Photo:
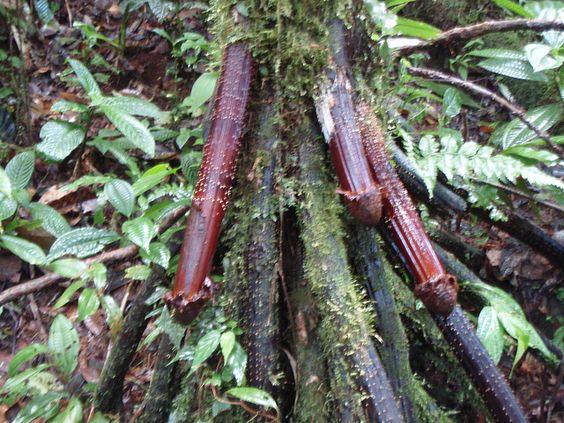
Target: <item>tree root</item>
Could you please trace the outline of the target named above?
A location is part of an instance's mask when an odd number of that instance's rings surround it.
[[[298,147],[301,167],[300,179],[303,195],[299,217],[301,224],[301,232],[305,248],[305,260],[306,276],[314,294],[318,297],[319,308],[322,321],[320,334],[326,351],[331,354],[338,354],[346,363],[346,372],[355,383],[364,393],[362,397],[365,410],[361,410],[360,415],[366,414],[370,421],[399,422],[403,421],[393,396],[393,391],[369,335],[366,324],[368,317],[347,267],[346,254],[342,239],[342,228],[335,214],[339,207],[324,175],[320,160],[322,156],[321,143],[312,137],[306,128],[305,134],[295,137],[301,141]]]
[[[151,296],[156,288],[161,284],[168,285],[164,269],[155,265],[149,277],[142,286],[127,315],[117,339],[106,360],[94,398],[94,404],[97,409],[103,412],[116,412],[121,406],[123,385],[125,377],[147,324],[146,316],[154,307],[146,303],[147,299]]]
[[[382,260],[382,254],[376,242],[376,230],[372,228],[366,228],[355,222],[349,225],[350,241],[351,261],[358,275],[363,278],[376,315],[376,326],[378,334],[384,341],[378,348],[385,368],[395,393],[396,398],[399,398],[402,413],[407,422],[451,422],[450,418],[446,416],[429,396],[415,377],[410,367],[409,360],[409,348],[406,336],[395,301],[391,291],[391,281],[387,278]]]
[[[177,363],[170,363],[176,353],[174,346],[169,337],[166,333],[162,333],[157,354],[155,367],[148,392],[145,399],[145,404],[143,412],[138,422],[145,423],[163,423],[167,421],[172,400],[172,387],[174,375],[177,367]]]

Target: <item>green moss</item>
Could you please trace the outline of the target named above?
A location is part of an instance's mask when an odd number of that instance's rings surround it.
[[[213,31],[220,46],[236,41],[245,40],[250,47],[263,75],[269,75],[275,80],[280,94],[289,99],[310,97],[317,77],[323,65],[327,63],[327,52],[325,48],[328,28],[326,24],[328,20],[344,14],[346,10],[350,10],[351,1],[327,0],[323,1],[307,0],[249,0],[241,2],[226,0],[214,0],[212,4]],[[237,4],[242,4],[247,15],[246,23],[235,24],[232,11]]]

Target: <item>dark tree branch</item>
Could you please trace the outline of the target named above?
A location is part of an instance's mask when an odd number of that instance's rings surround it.
[[[477,97],[486,97],[497,103],[511,112],[519,119],[530,129],[537,134],[539,138],[543,139],[554,153],[558,155],[561,159],[564,158],[564,153],[561,147],[555,144],[551,139],[548,133],[540,129],[536,126],[526,117],[524,109],[517,105],[510,102],[498,94],[472,82],[463,80],[452,75],[449,75],[435,70],[423,68],[409,67],[407,70],[411,75],[425,78],[431,80],[446,83],[461,89]]]
[[[484,35],[489,33],[514,31],[519,30],[528,30],[540,32],[550,30],[564,30],[564,20],[559,20],[525,19],[517,19],[497,21],[488,21],[464,27],[458,27],[442,32],[437,38],[426,41],[422,40],[418,44],[401,48],[395,51],[400,55],[407,55],[416,52],[424,51],[456,42],[470,40]]]

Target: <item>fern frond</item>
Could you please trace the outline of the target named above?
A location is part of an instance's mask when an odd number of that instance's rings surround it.
[[[472,141],[464,142],[459,134],[450,131],[438,141],[435,137],[429,136],[422,137],[419,143],[419,148],[412,148],[417,168],[420,172],[431,195],[436,182],[438,171],[442,172],[452,185],[465,189],[469,194],[469,201],[490,211],[494,218],[502,218],[502,213],[496,206],[499,202],[496,188],[481,186],[479,182],[495,184],[515,184],[520,177],[532,185],[539,187],[554,187],[564,191],[564,182],[560,179],[554,177],[547,174],[540,169],[508,155],[496,154],[495,149],[489,146],[484,146]]]

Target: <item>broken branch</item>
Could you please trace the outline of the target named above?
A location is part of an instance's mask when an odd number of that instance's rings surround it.
[[[519,30],[543,31],[552,30],[564,30],[564,20],[526,19],[511,19],[513,20],[489,21],[464,27],[458,27],[442,32],[437,38],[426,41],[422,40],[417,44],[401,48],[395,51],[402,56],[417,52],[428,50],[456,42],[470,40],[494,32],[503,32]]]

